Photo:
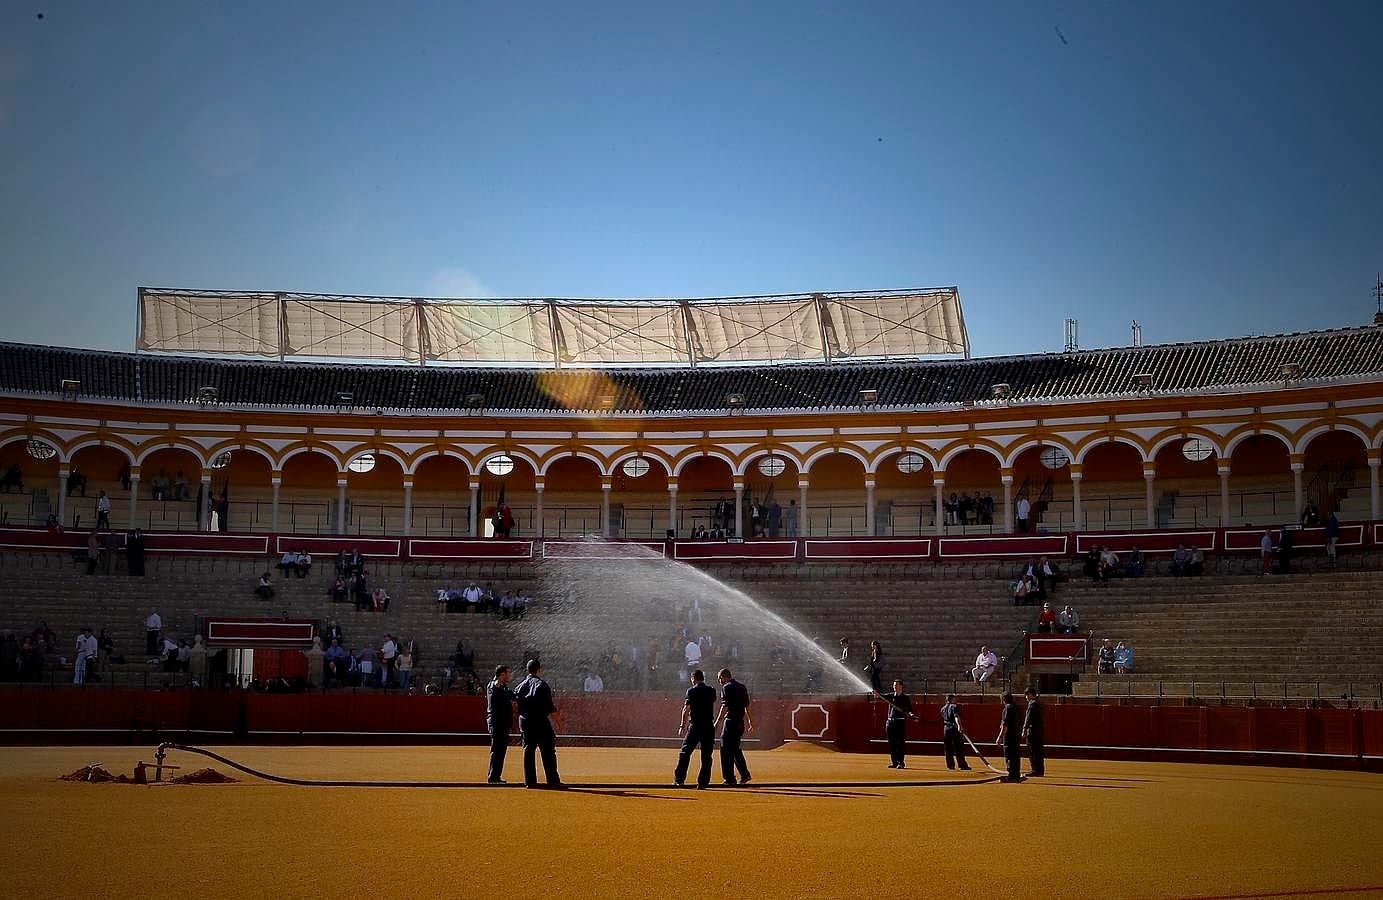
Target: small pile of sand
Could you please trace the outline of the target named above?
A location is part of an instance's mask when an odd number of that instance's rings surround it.
[[[227,776],[211,768],[203,768],[190,773],[172,778],[171,782],[175,784],[216,784],[237,783],[238,779]]]
[[[92,764],[84,767],[68,774],[60,776],[60,780],[75,782],[104,783],[132,783],[130,777],[123,774],[116,776],[99,764]]]

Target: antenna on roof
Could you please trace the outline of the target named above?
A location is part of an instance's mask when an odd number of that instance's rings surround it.
[[[1136,320],[1132,320],[1132,347],[1142,347],[1142,327]]]
[[[1373,292],[1377,302],[1377,311],[1374,318],[1374,325],[1383,325],[1383,273],[1376,274],[1376,285]]]
[[[1071,353],[1079,350],[1078,325],[1078,320],[1074,318],[1068,318],[1064,320],[1064,352]]]

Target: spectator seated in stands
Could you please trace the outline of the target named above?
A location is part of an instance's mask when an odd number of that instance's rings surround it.
[[[1078,630],[1079,626],[1079,617],[1077,611],[1068,603],[1057,616],[1058,629],[1061,633],[1072,634]]]
[[[375,612],[384,613],[388,611],[391,600],[385,589],[381,587],[377,587],[370,596],[371,604],[369,608]]]
[[[972,679],[977,683],[982,683],[988,681],[998,669],[999,663],[997,655],[987,646],[983,646],[976,658],[974,667],[970,671]]]
[[[692,530],[691,537],[693,539],[707,539],[709,535],[706,528],[703,526],[698,526]]]
[[[267,600],[275,597],[275,592],[272,586],[270,571],[265,571],[261,576],[257,586],[254,591],[255,595],[261,599]]]
[[[304,578],[310,573],[313,563],[312,555],[306,551],[302,551],[297,554],[297,560],[295,570],[299,578]]]
[[[349,592],[346,582],[343,578],[337,577],[327,592],[333,603],[343,603],[348,600]]]
[[[345,563],[347,571],[356,574],[368,574],[365,570],[366,558],[362,555],[357,547],[353,549],[350,555],[346,558]]]
[[[1036,602],[1040,592],[1037,580],[1031,575],[1024,573],[1014,584],[1013,589],[1014,605],[1027,605]]]
[[[473,582],[462,592],[462,598],[465,604],[461,611],[469,611],[473,610],[477,612],[484,611],[486,606],[486,591],[480,587],[477,583]]]
[[[1173,553],[1171,561],[1171,574],[1176,577],[1186,576],[1190,574],[1191,552],[1184,543],[1178,543],[1177,548]]]
[[[600,693],[604,691],[604,683],[600,676],[596,672],[592,671],[586,674],[583,680],[583,691],[586,693]]]
[[[1100,575],[1099,581],[1106,582],[1110,576],[1120,574],[1120,563],[1118,554],[1106,546],[1101,548],[1099,569]]]
[[[513,614],[517,618],[524,618],[531,601],[526,593],[520,592],[514,596]]]
[[[1145,564],[1144,556],[1136,546],[1132,548],[1130,555],[1124,564],[1123,573],[1124,577],[1140,577],[1144,574]]]
[[[61,535],[64,530],[62,525],[55,512],[49,512],[45,523],[45,527],[50,537]]]
[[[1037,632],[1048,633],[1053,631],[1057,622],[1057,615],[1052,608],[1050,603],[1044,603],[1037,619]]]
[[[19,493],[23,493],[24,487],[22,469],[20,465],[16,463],[11,465],[0,480],[0,487],[2,487],[5,493],[9,493],[12,487],[17,489]]]
[[[1029,580],[1036,585],[1036,590],[1029,592],[1028,596],[1038,602],[1045,600],[1045,587],[1039,562],[1031,559],[1024,567],[1020,577]]]
[[[1205,556],[1204,552],[1201,548],[1197,547],[1191,551],[1191,559],[1189,567],[1189,574],[1193,576],[1198,576],[1203,575],[1204,571]]]
[[[1115,652],[1110,640],[1105,639],[1098,653],[1097,674],[1110,674],[1114,672],[1114,668]]]
[[[1120,640],[1114,649],[1113,664],[1116,674],[1128,674],[1134,669],[1134,655],[1132,646]]]
[[[719,527],[714,527],[709,533],[709,539],[714,540],[723,540],[725,536],[725,532]]]
[[[1061,571],[1059,567],[1046,556],[1040,556],[1036,571],[1040,587],[1044,595],[1048,592],[1055,593],[1058,582],[1065,581],[1066,577]]]
[[[276,566],[281,572],[284,577],[287,577],[296,570],[298,558],[298,553],[293,550],[288,550],[283,553],[280,562]]]

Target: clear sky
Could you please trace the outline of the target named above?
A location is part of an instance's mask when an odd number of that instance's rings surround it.
[[[976,355],[1059,350],[1063,317],[1079,317],[1083,346],[1127,345],[1136,318],[1148,343],[1363,324],[1375,309],[1370,293],[1383,254],[1383,2],[932,3],[912,2],[557,3],[199,2],[4,0],[0,4],[0,338],[122,350],[132,349],[137,285],[441,296],[684,296],[959,285]]]

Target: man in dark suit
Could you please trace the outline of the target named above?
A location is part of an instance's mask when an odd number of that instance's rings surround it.
[[[954,702],[954,694],[946,694],[946,702],[940,711],[943,728],[943,743],[947,769],[971,770],[965,759],[965,741],[960,706]]]
[[[490,754],[487,780],[488,784],[503,784],[502,775],[512,724],[514,693],[508,686],[512,676],[508,666],[500,665],[495,668],[494,678],[487,687],[487,725],[490,735]]]
[[[1013,783],[1022,781],[1021,771],[1020,734],[1022,726],[1022,719],[1011,692],[1005,692],[1002,696],[1001,727],[995,741],[996,745],[1002,747],[1008,774],[1003,780]]]
[[[1035,689],[1030,687],[1025,692],[1027,708],[1022,731],[1023,737],[1027,741],[1031,776],[1040,777],[1044,775],[1044,761],[1045,741],[1043,715],[1043,706]]]
[[[723,783],[730,786],[749,783],[751,776],[746,763],[741,744],[744,732],[754,730],[750,712],[750,697],[746,687],[734,679],[728,668],[722,668],[718,674],[718,680],[722,686],[720,710],[717,717],[717,724],[724,719],[721,741],[721,758]],[[736,771],[740,777],[736,782]]]
[[[704,683],[704,673],[699,668],[691,673],[691,686],[686,693],[677,734],[684,736],[674,774],[674,785],[683,786],[692,753],[699,745],[701,752],[701,762],[697,780],[697,789],[705,789],[709,784],[715,735],[715,706],[717,698],[716,691]]]
[[[556,717],[556,727],[560,728],[562,724],[553,700],[551,689],[542,678],[542,665],[536,658],[527,662],[528,677],[521,683],[515,693],[518,708],[520,731],[523,740],[525,788],[538,788],[536,770],[535,753],[541,752],[548,787],[558,789],[563,787],[557,768],[554,724],[548,717]]]
[[[915,717],[912,711],[912,704],[902,681],[896,680],[892,684],[893,690],[889,693],[879,694],[878,690],[873,692],[874,696],[879,697],[888,703],[889,707],[885,728],[888,741],[891,761],[888,768],[905,769],[905,763],[907,719]]]

